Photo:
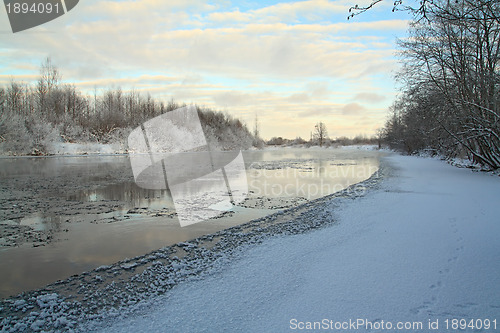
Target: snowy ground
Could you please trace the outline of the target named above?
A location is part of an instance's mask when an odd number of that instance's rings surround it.
[[[0,306],[1,318],[0,329],[5,331],[46,330],[76,328],[83,331],[96,330],[106,332],[280,332],[309,331],[312,327],[335,330],[339,326],[350,332],[461,332],[467,331],[500,332],[500,177],[454,167],[436,159],[392,155],[385,159],[381,172],[387,176],[380,183],[376,177],[362,183],[372,190],[362,197],[362,187],[323,198],[261,220],[113,265],[53,285],[36,293],[3,302]],[[461,331],[459,319],[473,320],[475,328],[482,324],[482,330],[466,327]],[[71,285],[78,290],[78,297],[64,300],[65,295],[75,292]],[[405,326],[412,329],[397,329],[398,324]]]
[[[127,152],[126,146],[124,144],[116,143],[111,144],[93,143],[51,143],[48,148],[48,153],[52,155],[94,155],[117,154],[126,154]]]
[[[282,332],[296,331],[320,324],[322,329],[349,324],[349,331],[387,331],[390,324],[393,331],[424,332],[457,332],[465,319],[476,327],[483,324],[483,329],[476,330],[470,326],[461,331],[496,332],[500,331],[500,192],[500,179],[496,176],[456,168],[436,159],[394,156],[387,158],[393,168],[393,175],[377,190],[357,200],[346,199],[332,213],[338,223],[305,234],[269,238],[262,244],[252,248],[222,272],[198,281],[177,286],[164,296],[155,299],[135,315],[117,318],[106,323],[103,331],[110,332],[162,331],[177,332]],[[396,329],[399,322],[403,329]]]

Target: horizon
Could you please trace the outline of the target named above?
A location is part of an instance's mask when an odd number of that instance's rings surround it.
[[[110,1],[92,0],[81,3],[70,12],[60,18],[34,28],[12,34],[6,14],[0,16],[2,64],[0,68],[0,85],[6,85],[12,80],[32,83],[38,78],[40,64],[49,56],[62,75],[62,83],[74,84],[84,94],[102,93],[110,89],[134,90],[144,95],[149,94],[158,101],[192,104],[224,112],[243,121],[251,131],[257,115],[261,137],[267,140],[273,137],[292,139],[299,137],[307,140],[316,123],[325,122],[330,138],[363,136],[371,137],[383,126],[390,106],[397,95],[397,87],[393,77],[398,68],[396,54],[396,37],[404,38],[411,15],[404,12],[391,13],[392,3],[384,1],[369,11],[347,21],[349,8],[356,4],[362,5],[368,2],[355,0],[278,2],[265,1],[236,3],[219,1],[209,4],[199,1],[161,3],[155,0],[139,1]]]

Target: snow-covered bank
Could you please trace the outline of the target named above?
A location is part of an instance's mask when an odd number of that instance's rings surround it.
[[[136,315],[115,318],[105,324],[105,332],[143,331],[200,332],[289,332],[320,324],[323,329],[363,319],[365,325],[348,327],[353,331],[386,331],[390,322],[393,331],[432,332],[458,332],[455,320],[465,319],[477,327],[482,323],[484,332],[498,332],[500,328],[500,205],[500,179],[495,176],[455,168],[439,160],[413,157],[392,156],[387,159],[394,169],[393,176],[386,180],[378,190],[356,200],[344,199],[331,210],[332,217],[340,223],[305,234],[270,238],[260,245],[251,249],[221,273],[190,283],[177,286],[161,298],[157,298]],[[413,325],[413,329],[395,329],[399,325]],[[463,331],[475,331],[471,326]]]
[[[49,156],[75,156],[94,155],[94,156],[105,155],[128,154],[127,146],[123,143],[112,143],[108,144],[91,142],[83,143],[55,142],[52,142],[47,144],[44,151],[36,149],[31,150],[28,154],[27,152],[22,153],[14,151],[2,151],[0,148],[0,158],[25,157],[29,157],[40,156],[44,157]]]
[[[90,155],[123,154],[127,153],[127,149],[125,144],[117,143],[112,144],[90,143],[53,143],[48,146],[48,153],[55,155],[81,155],[83,154]]]

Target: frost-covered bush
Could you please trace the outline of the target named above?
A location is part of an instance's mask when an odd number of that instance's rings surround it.
[[[39,118],[35,118],[28,121],[26,121],[26,127],[31,137],[33,152],[46,153],[49,144],[53,142],[58,142],[62,141],[61,137],[58,130],[54,125],[43,120]]]
[[[13,116],[8,118],[4,118],[0,126],[0,135],[2,138],[0,144],[0,151],[4,154],[12,155],[23,154],[30,154],[33,148],[32,138],[25,125],[25,121],[21,116]]]
[[[130,128],[116,128],[102,136],[101,143],[110,144],[121,144],[125,142],[131,130]]]
[[[292,142],[293,145],[302,145],[307,143],[308,142],[300,137],[296,137]]]
[[[57,127],[37,117],[23,117],[16,115],[3,120],[0,129],[0,134],[2,138],[0,144],[0,152],[4,154],[14,155],[47,154],[50,143],[61,141],[61,137]]]
[[[207,142],[212,149],[223,150],[227,150],[248,149],[253,145],[254,138],[246,126],[237,119],[235,119],[223,113],[205,109],[204,110],[198,109],[198,113]]]
[[[77,142],[91,142],[92,140],[91,136],[88,130],[85,129],[81,126],[77,124],[60,124],[59,127],[62,138],[64,142],[72,143]]]

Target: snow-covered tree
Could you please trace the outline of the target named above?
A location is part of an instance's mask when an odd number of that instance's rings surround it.
[[[327,129],[326,125],[322,122],[320,122],[316,124],[314,128],[313,137],[314,140],[318,141],[319,145],[322,146],[325,142],[328,136]]]

